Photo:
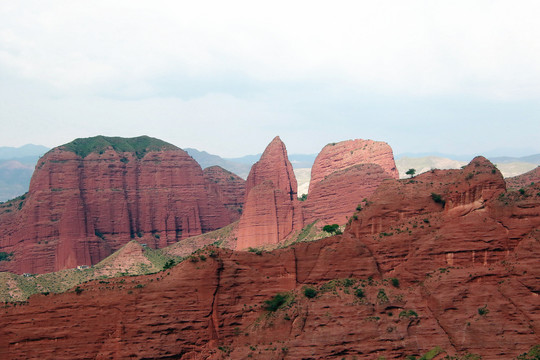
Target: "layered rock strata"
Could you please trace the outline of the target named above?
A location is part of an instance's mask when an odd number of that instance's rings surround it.
[[[308,196],[307,200],[303,203],[305,223],[311,223],[317,220],[321,220],[325,223],[345,224],[348,218],[355,210],[362,200],[372,195],[379,185],[386,179],[398,179],[398,173],[395,164],[391,147],[387,143],[368,140],[357,139],[326,145],[317,156],[312,169]]]
[[[246,189],[246,181],[235,174],[219,166],[211,166],[203,170],[205,180],[209,196],[216,198],[216,202],[224,205],[228,211],[229,215],[229,222],[233,222],[239,220],[242,212]]]
[[[386,181],[355,215],[343,235],[259,254],[209,248],[170,270],[153,275],[92,282],[64,294],[32,297],[26,304],[6,304],[0,317],[0,357],[14,359],[32,358],[81,359],[89,358],[288,359],[418,358],[427,353],[441,352],[440,357],[472,358],[474,353],[485,359],[513,359],[540,342],[540,269],[537,265],[540,248],[540,184],[532,186],[525,194],[506,192],[503,178],[496,168],[483,158],[475,158],[465,169],[429,172],[411,179]]]
[[[269,244],[276,244],[286,238],[294,230],[300,230],[303,226],[303,218],[297,197],[297,182],[291,164],[288,159],[285,146],[279,137],[275,137],[267,147],[258,162],[254,164],[246,181],[246,199],[243,213],[238,226],[237,249],[244,249]]]
[[[19,273],[43,273],[83,265],[95,264],[132,239],[136,238],[152,247],[163,247],[182,239],[220,228],[231,222],[230,212],[221,201],[218,189],[209,195],[202,169],[189,155],[179,148],[156,139],[142,137],[129,139],[100,137],[80,139],[50,151],[39,160],[32,178],[29,191],[24,200],[18,201],[10,208],[4,208],[0,216],[0,251],[14,253],[10,262],[0,262],[0,271],[8,270]]]

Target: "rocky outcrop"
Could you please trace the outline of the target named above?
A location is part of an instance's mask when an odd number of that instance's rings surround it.
[[[315,160],[311,173],[311,179],[307,201],[303,203],[305,223],[311,223],[317,220],[321,220],[325,223],[331,223],[344,224],[362,200],[372,195],[378,186],[386,179],[398,179],[398,174],[393,157],[392,150],[387,143],[368,140],[361,140],[357,139],[330,144],[324,147]]]
[[[258,162],[254,164],[246,181],[246,199],[242,216],[239,223],[236,249],[244,249],[269,244],[275,244],[286,238],[292,231],[301,229],[303,225],[303,219],[297,196],[297,184],[291,164],[288,159],[285,146],[279,137],[275,137],[267,147]]]
[[[497,212],[508,211],[497,202],[505,195],[505,183],[499,171],[486,158],[478,157],[462,170],[434,170],[408,180],[392,180],[384,182],[369,199],[365,204],[363,209],[354,215],[350,227],[351,233],[362,240],[375,255],[380,268],[384,272],[400,274],[402,278],[417,279],[428,273],[431,267],[466,266],[490,264],[503,259],[515,246],[515,239],[521,238],[540,224],[540,218],[536,215],[524,221],[514,222],[512,215],[496,215]],[[519,235],[512,232],[519,231]]]
[[[26,304],[5,304],[0,317],[0,357],[12,359],[41,358],[69,359],[104,358],[269,359],[418,358],[430,351],[442,357],[474,358],[470,354],[480,355],[484,359],[513,359],[540,342],[540,269],[537,265],[540,248],[540,185],[534,185],[524,195],[517,192],[506,193],[504,181],[498,170],[483,158],[476,158],[463,170],[432,171],[411,179],[385,181],[354,216],[343,235],[259,254],[207,248],[172,269],[154,275],[89,282],[65,294],[32,297]],[[306,288],[314,289],[307,298]]]
[[[355,211],[363,199],[367,198],[373,194],[377,188],[384,180],[389,178],[388,174],[381,166],[374,164],[359,164],[332,173],[316,184],[312,189],[303,205],[305,223],[308,224],[320,219],[324,224],[345,224]]]
[[[217,202],[222,204],[227,208],[229,215],[229,222],[233,222],[239,220],[242,212],[244,202],[245,194],[246,181],[235,174],[219,166],[212,166],[203,170],[204,175],[209,196],[215,197]]]
[[[505,179],[507,184],[508,188],[517,189],[523,188],[528,186],[534,183],[540,183],[540,166],[534,169],[523,174]]]
[[[39,160],[25,199],[16,201],[11,208],[6,208],[0,216],[0,250],[14,254],[10,262],[0,262],[0,271],[7,270],[18,273],[38,273],[58,270],[84,264],[88,265],[95,264],[135,237],[153,247],[163,247],[179,240],[219,228],[231,222],[230,212],[216,195],[219,189],[208,194],[202,169],[189,155],[179,148],[156,139],[145,137],[127,139],[99,137],[80,139],[50,151]]]
[[[309,192],[310,194],[316,185],[326,177],[336,171],[344,170],[349,167],[360,164],[378,164],[392,178],[398,179],[399,175],[394,161],[392,149],[387,143],[378,141],[357,139],[328,144],[324,147],[318,155],[312,168]]]

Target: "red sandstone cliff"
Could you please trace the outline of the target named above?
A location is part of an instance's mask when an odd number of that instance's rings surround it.
[[[540,342],[540,269],[537,265],[540,252],[540,183],[523,193],[505,193],[505,182],[497,169],[483,158],[476,158],[465,169],[428,172],[412,179],[385,181],[353,219],[343,235],[260,254],[209,248],[170,270],[150,276],[115,279],[108,283],[93,282],[80,286],[82,292],[32,297],[27,304],[0,308],[0,356],[11,359],[36,358],[74,359],[92,358],[273,359],[335,359],[374,358],[399,359],[422,355],[438,345],[450,356],[481,355],[483,359],[512,359]],[[263,303],[279,293],[284,294],[286,301],[275,311],[266,310]],[[314,298],[304,296],[305,286],[317,290]]]
[[[505,179],[507,184],[508,188],[519,189],[531,185],[531,183],[536,183],[540,182],[540,166],[532,170],[523,174],[513,177],[507,178]]]
[[[336,171],[343,170],[351,166],[370,163],[379,165],[385,171],[393,178],[398,179],[399,175],[394,161],[392,149],[387,143],[378,141],[355,139],[326,145],[321,151],[316,158],[312,168],[310,185],[308,194],[312,192],[314,186],[315,186],[326,177]]]
[[[303,204],[305,223],[311,223],[316,220],[321,220],[325,223],[333,223],[344,224],[352,213],[363,199],[369,197],[385,179],[398,179],[398,173],[394,161],[392,150],[387,143],[368,140],[361,140],[357,139],[326,145],[318,155],[312,168],[308,197]]]
[[[280,138],[276,136],[267,147],[258,162],[254,164],[246,181],[246,199],[243,212],[239,223],[236,249],[244,249],[269,244],[275,244],[283,240],[294,230],[300,230],[303,226],[303,219],[297,196],[297,182],[291,164],[288,159],[286,148]]]
[[[128,139],[97,137],[88,139],[80,139],[50,151],[39,160],[32,178],[29,191],[19,210],[17,205],[0,214],[0,250],[14,254],[11,262],[0,262],[0,271],[36,273],[48,272],[84,264],[95,264],[133,238],[140,238],[153,247],[162,247],[188,237],[219,228],[232,222],[230,213],[218,196],[208,195],[202,169],[186,152],[172,145],[146,137]]]
[[[223,204],[227,209],[229,213],[229,222],[233,222],[239,220],[242,212],[246,189],[246,181],[235,174],[218,166],[211,166],[203,170],[204,175],[209,196],[213,196],[216,197],[218,202]]]

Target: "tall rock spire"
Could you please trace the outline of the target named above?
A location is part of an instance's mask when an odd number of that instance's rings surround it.
[[[297,198],[297,182],[290,162],[288,158],[285,145],[279,137],[275,137],[265,150],[259,161],[253,165],[246,182],[246,199],[242,216],[240,220],[237,239],[237,249],[245,249],[251,247],[256,247],[268,244],[275,244],[286,238],[292,231],[301,229],[303,225],[303,220],[300,207]]]

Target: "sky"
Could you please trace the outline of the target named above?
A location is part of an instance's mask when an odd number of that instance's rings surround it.
[[[470,154],[522,156],[540,152],[540,1],[436,1],[233,1],[25,1],[0,0],[0,146],[19,146],[30,143],[54,147],[78,138],[99,135],[131,137],[148,134],[184,148],[194,148],[227,157],[261,153],[274,136],[279,135],[290,153],[317,153],[328,143],[357,138],[387,141],[397,153],[427,153]]]

